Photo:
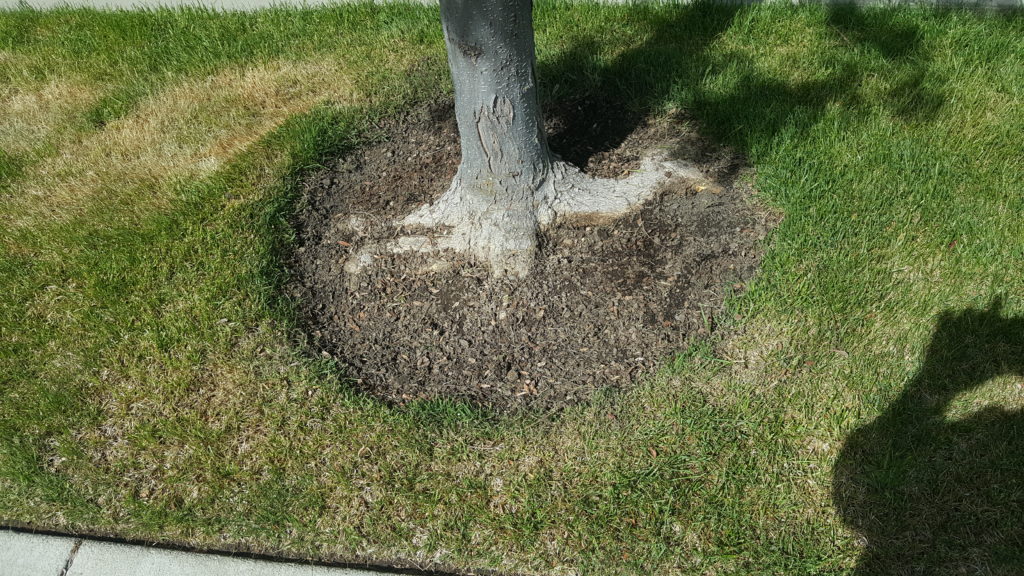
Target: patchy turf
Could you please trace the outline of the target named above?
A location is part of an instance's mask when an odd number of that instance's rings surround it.
[[[1022,406],[1019,341],[1014,330],[1024,312],[1024,148],[1024,21],[1019,14],[776,6],[565,6],[542,3],[537,7],[538,72],[545,103],[615,100],[624,116],[642,119],[684,109],[709,139],[737,150],[754,165],[759,196],[786,216],[773,234],[757,281],[725,304],[727,336],[689,348],[627,394],[604,393],[553,418],[527,414],[501,417],[466,404],[435,399],[392,408],[357,392],[332,360],[311,357],[296,323],[295,305],[281,296],[301,176],[373,139],[367,127],[400,107],[449,95],[435,8],[363,5],[222,15],[198,10],[107,13],[85,10],[0,12],[0,516],[11,522],[275,554],[543,573],[874,574],[899,566],[1014,573],[1020,492],[1013,487]],[[948,533],[916,529],[951,514],[977,539],[968,554]],[[967,483],[919,498],[940,479]],[[934,410],[906,409],[906,400],[934,402]]]

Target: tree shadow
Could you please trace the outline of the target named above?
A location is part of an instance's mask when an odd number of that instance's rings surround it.
[[[848,43],[875,52],[897,68],[899,78],[887,92],[886,100],[892,113],[905,120],[926,120],[935,116],[943,106],[945,98],[943,93],[932,84],[943,84],[943,79],[929,78],[929,66],[930,54],[924,49],[918,27],[893,17],[890,13],[876,10],[865,11],[852,4],[831,6],[827,16],[827,21],[834,32]]]
[[[604,34],[578,35],[570,48],[559,53],[555,58],[538,63],[538,73],[545,112],[549,120],[548,137],[552,149],[568,161],[584,167],[591,156],[616,148],[653,113],[680,84],[690,85],[696,82],[707,65],[707,49],[714,39],[729,28],[740,7],[721,4],[699,3],[653,8],[641,4],[630,6],[635,21],[642,22],[649,31],[645,41],[603,64],[598,56],[609,39]]]
[[[895,12],[862,9],[853,5],[835,5],[825,8],[827,32],[842,46],[824,74],[803,81],[788,81],[769,75],[745,54],[711,49],[712,44],[732,26],[738,15],[751,8],[733,4],[697,2],[693,4],[655,7],[631,5],[634,20],[645,22],[646,40],[604,64],[597,56],[608,37],[596,33],[579,35],[570,48],[538,63],[541,93],[549,121],[549,141],[553,150],[572,162],[582,166],[596,153],[614,149],[649,116],[668,103],[683,103],[687,113],[699,122],[702,134],[745,152],[785,130],[809,131],[833,103],[866,114],[878,107],[861,102],[858,92],[866,77],[878,72],[860,61],[840,56],[845,49],[875,53],[896,77],[881,106],[903,120],[928,121],[939,112],[946,97],[941,89],[945,82],[929,73],[931,55],[922,42],[919,28]],[[730,89],[712,88],[713,81],[727,75]]]
[[[851,43],[869,47],[878,52],[888,61],[897,61],[906,60],[921,52],[921,40],[919,31],[916,26],[895,20],[885,12],[877,11],[866,12],[854,4],[832,5],[827,13],[827,21],[834,31]]]
[[[1020,574],[1024,563],[1024,411],[987,407],[963,419],[950,420],[946,413],[957,396],[979,387],[997,377],[1007,375],[1024,376],[1024,317],[1007,317],[1002,314],[999,299],[986,308],[941,314],[919,371],[901,394],[878,419],[855,430],[846,440],[834,469],[834,500],[844,522],[864,537],[864,548],[855,573],[865,575],[948,574]]]

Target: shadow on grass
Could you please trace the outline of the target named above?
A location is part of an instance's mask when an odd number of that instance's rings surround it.
[[[679,85],[695,86],[709,64],[708,49],[713,40],[729,28],[740,7],[715,4],[697,4],[686,6],[651,8],[640,4],[630,7],[650,30],[646,41],[604,64],[597,57],[608,40],[604,33],[578,36],[571,47],[550,60],[538,62],[538,75],[547,115],[556,117],[556,128],[548,134],[551,148],[569,162],[583,167],[591,156],[615,148],[667,100]]]
[[[939,319],[919,372],[907,385],[900,397],[877,419],[853,432],[845,443],[834,470],[834,501],[844,521],[866,539],[856,574],[866,575],[939,574],[1019,574],[1024,564],[1024,411],[987,407],[963,419],[951,419],[945,415],[956,397],[1003,375],[1024,376],[1024,317],[1007,317],[1001,314],[1001,302],[996,301],[987,309],[944,313]]]
[[[548,115],[558,117],[558,128],[548,135],[552,148],[571,162],[584,166],[591,155],[615,148],[645,119],[664,105],[681,104],[700,124],[703,133],[747,153],[786,130],[806,131],[815,125],[829,106],[837,103],[866,114],[873,109],[859,99],[858,92],[866,77],[877,74],[878,59],[895,80],[880,102],[889,113],[904,120],[929,121],[943,105],[942,80],[928,75],[931,55],[922,44],[919,27],[901,18],[899,11],[865,10],[849,4],[828,7],[824,22],[840,47],[833,49],[826,74],[791,83],[766,73],[745,53],[712,50],[711,45],[732,26],[737,17],[751,8],[735,5],[697,3],[692,5],[654,8],[637,5],[629,7],[649,30],[646,41],[604,64],[596,56],[608,38],[599,35],[579,37],[574,45],[551,60],[538,63],[538,73]],[[581,138],[592,143],[589,148],[574,146]],[[720,80],[728,81],[728,89],[712,86]]]
[[[22,174],[24,165],[24,161],[19,157],[9,154],[0,147],[0,193],[5,192],[10,186],[12,182],[19,178]]]

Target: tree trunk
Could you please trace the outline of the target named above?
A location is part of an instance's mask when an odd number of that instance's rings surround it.
[[[455,103],[462,155],[460,167],[448,193],[433,205],[412,215],[405,223],[453,226],[454,240],[478,258],[489,263],[495,273],[525,274],[531,264],[536,246],[539,210],[546,182],[551,178],[553,159],[546,143],[534,72],[535,51],[532,18],[532,0],[441,0],[440,9],[450,68],[455,90]]]
[[[455,250],[490,266],[493,275],[527,276],[535,259],[538,229],[569,217],[602,218],[622,216],[646,201],[662,181],[673,173],[699,181],[701,174],[694,166],[666,160],[664,151],[654,151],[643,160],[641,169],[621,180],[595,179],[553,156],[547,146],[534,71],[535,50],[532,19],[532,0],[440,0],[440,9],[453,85],[462,156],[461,164],[451,186],[438,200],[413,212],[399,223],[411,228],[445,229],[447,235],[404,235],[386,246],[392,252]],[[351,258],[345,268],[353,274],[371,261],[379,246],[368,246]]]

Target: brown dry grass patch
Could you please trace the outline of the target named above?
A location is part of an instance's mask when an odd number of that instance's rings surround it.
[[[87,83],[70,80],[51,80],[44,83],[27,86],[0,86],[0,148],[11,154],[28,154],[49,143],[53,143],[72,132],[76,119],[81,117],[98,99],[98,91]]]
[[[11,226],[30,226],[42,220],[66,220],[97,201],[115,209],[125,197],[132,196],[131,210],[142,213],[165,205],[173,196],[173,183],[198,179],[209,175],[293,115],[300,114],[327,100],[348,105],[358,99],[354,85],[343,66],[333,59],[312,62],[281,61],[258,66],[226,70],[208,78],[183,80],[144,101],[133,113],[75,141],[64,144],[54,157],[31,168],[6,212]],[[55,112],[67,110],[58,106],[44,107],[47,102],[68,98],[66,90],[56,86],[39,94],[19,97],[20,110],[35,109],[50,111],[47,118],[67,118]],[[6,137],[10,139],[30,139],[35,121],[23,116]]]

